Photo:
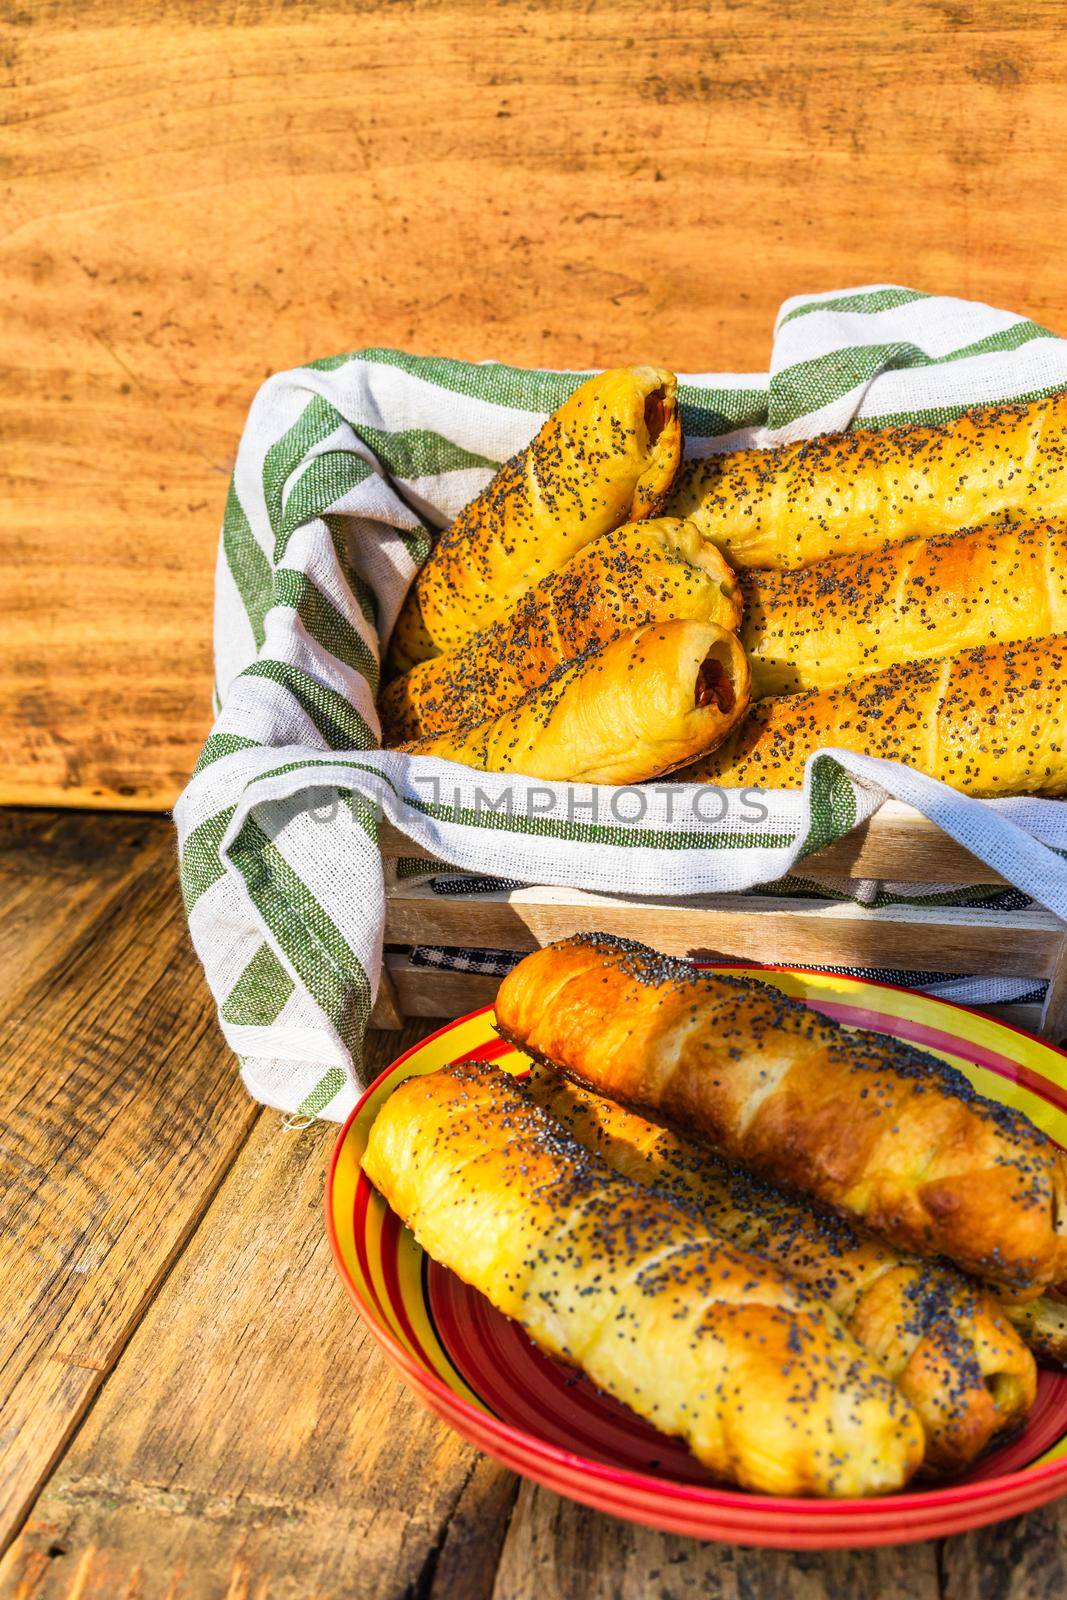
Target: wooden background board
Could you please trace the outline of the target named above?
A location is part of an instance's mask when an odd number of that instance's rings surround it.
[[[270,370],[366,343],[559,367],[652,358],[692,370],[765,368],[773,313],[784,295],[884,279],[989,300],[1067,329],[1067,277],[1061,269],[1067,15],[1063,0],[878,0],[678,0],[489,3],[485,0],[335,0],[285,5],[254,1],[13,0],[5,8],[0,66],[5,82],[0,170],[0,519],[0,799],[161,808],[173,801],[208,724],[212,571],[220,512],[241,422],[254,389]]]

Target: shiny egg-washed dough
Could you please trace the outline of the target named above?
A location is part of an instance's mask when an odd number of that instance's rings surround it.
[[[646,626],[576,658],[506,711],[475,726],[455,728],[401,745],[407,753],[441,757],[478,769],[555,780],[626,785],[666,773],[713,748],[737,724],[749,701],[749,668],[736,636],[712,623],[674,621]]]
[[[727,1157],[856,1219],[909,1252],[946,1257],[1011,1299],[1029,1300],[1067,1276],[1067,1157],[1021,1113],[978,1095],[966,1078],[939,1058],[891,1036],[847,1028],[750,975],[706,973],[630,941],[590,933],[561,941],[526,956],[502,981],[495,1005],[500,1033],[533,1057],[621,1104],[703,1134]]]
[[[948,424],[859,429],[848,433],[832,433],[768,450],[735,451],[692,462],[683,468],[664,509],[668,514],[691,517],[737,567],[791,569],[839,555],[865,552],[915,536],[931,536],[978,524],[1006,512],[1026,518],[1067,513],[1067,392],[1034,402],[974,408]]]
[[[1064,794],[1067,784],[1067,634],[1016,644],[995,644],[944,657],[901,664],[832,689],[816,690],[759,700],[733,734],[704,759],[677,775],[679,781],[769,789],[802,787],[806,758],[820,747],[836,747],[902,763],[975,797]]]
[[[834,686],[893,666],[994,643],[1021,642],[1067,632],[1067,519],[1044,519],[1023,523],[1001,522],[930,539],[914,539],[873,554],[835,558],[795,572],[749,571],[740,576],[746,611],[741,636],[752,666],[754,698]]]
[[[771,1262],[831,1307],[851,1333],[918,1411],[926,1438],[926,1469],[948,1474],[964,1471],[997,1434],[1022,1425],[1036,1394],[1036,1370],[1033,1358],[994,1299],[950,1266],[905,1255],[824,1208],[758,1178],[716,1154],[706,1143],[653,1123],[543,1067],[535,1066],[526,1082],[535,1100],[617,1171],[697,1207],[712,1233]]]
[[[648,623],[669,619],[709,621],[734,631],[742,618],[737,580],[724,557],[689,524],[677,519],[654,519],[602,533],[565,564],[528,589],[508,613],[451,649],[389,682],[381,698],[382,731],[389,745],[443,732],[466,723],[480,722],[507,710],[561,666],[594,647]]]
[[[681,462],[682,434],[674,374],[657,366],[616,368],[587,379],[544,424],[530,445],[512,457],[438,538],[409,591],[392,634],[389,655],[391,671],[401,671],[456,645],[508,609],[531,584],[561,565],[598,534],[657,513]]]
[[[386,1099],[371,1128],[362,1168],[426,1251],[519,1322],[541,1348],[578,1366],[601,1388],[669,1435],[679,1435],[712,1472],[757,1491],[791,1495],[852,1496],[884,1492],[901,1486],[921,1463],[924,1439],[919,1418],[900,1392],[878,1372],[833,1315],[768,1264],[714,1237],[692,1212],[612,1171],[541,1110],[514,1079],[485,1062],[466,1062],[405,1081]]]

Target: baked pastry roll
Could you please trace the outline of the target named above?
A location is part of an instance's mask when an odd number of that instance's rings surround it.
[[[439,536],[405,600],[390,641],[390,663],[397,672],[454,646],[509,608],[524,590],[604,531],[656,514],[682,460],[682,434],[674,374],[656,366],[620,367],[591,377],[547,420],[531,443],[501,467],[487,486]]]
[[[674,621],[649,625],[582,656],[560,668],[507,711],[480,724],[457,727],[401,746],[407,753],[438,756],[487,771],[519,773],[538,778],[624,785],[665,773],[714,747],[741,718],[748,703],[750,670],[736,636],[710,623]]]
[[[505,615],[446,652],[391,681],[380,699],[385,742],[393,744],[500,715],[559,668],[583,653],[647,623],[671,619],[713,622],[732,632],[742,619],[737,581],[725,558],[689,524],[672,518],[633,523],[600,535],[558,570],[543,577]]]
[[[746,611],[741,637],[751,662],[754,698],[834,686],[894,665],[997,642],[1019,642],[1067,632],[1067,519],[1000,523],[930,539],[914,539],[873,554],[835,558],[795,572],[748,571],[740,576]]]
[[[759,701],[731,739],[678,777],[683,781],[766,788],[800,788],[807,756],[822,746],[837,747],[907,764],[966,793],[980,797],[1032,794],[1058,795],[1067,791],[1067,635],[1023,643],[981,647],[952,656],[903,664],[841,686]]]
[[[1067,1275],[1067,1160],[1023,1114],[979,1096],[961,1073],[933,1055],[890,1037],[845,1027],[750,976],[707,973],[635,943],[593,934],[576,936],[527,955],[502,982],[495,1004],[499,1032],[532,1057],[630,1108],[702,1133],[726,1156],[864,1223],[908,1252],[945,1256],[1012,1299],[1028,1300]]]
[[[1026,1303],[1009,1307],[1008,1313],[1012,1321],[1033,1352],[1042,1362],[1067,1368],[1067,1305],[1046,1295]]]
[[[427,1252],[520,1323],[541,1348],[580,1367],[595,1383],[667,1434],[679,1435],[710,1470],[752,1489],[781,1494],[847,1496],[880,1493],[903,1484],[922,1460],[923,1440],[919,1419],[897,1389],[873,1367],[835,1317],[770,1265],[715,1238],[695,1214],[613,1172],[542,1111],[514,1079],[484,1062],[467,1062],[403,1082],[382,1106],[372,1127],[362,1167]]]
[[[926,1469],[946,1473],[962,1472],[997,1434],[1022,1425],[1036,1394],[1036,1370],[1033,1358],[994,1299],[948,1265],[903,1254],[823,1207],[782,1190],[717,1155],[707,1144],[651,1122],[536,1065],[526,1081],[535,1100],[616,1170],[683,1203],[695,1204],[713,1234],[772,1263],[829,1306],[886,1375],[897,1383],[924,1423]]]
[[[931,536],[978,524],[1005,512],[1035,518],[1067,512],[1067,394],[1029,403],[975,408],[945,425],[895,427],[831,434],[765,451],[747,450],[710,457],[685,466],[665,509],[670,514],[689,517],[725,552],[734,566],[779,569],[800,567],[838,555],[868,551],[915,536]]]

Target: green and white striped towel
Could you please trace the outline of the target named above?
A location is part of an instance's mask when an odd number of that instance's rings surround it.
[[[258,1099],[292,1112],[341,1119],[359,1091],[362,1040],[381,964],[385,885],[376,829],[383,813],[437,860],[518,880],[640,895],[736,891],[783,876],[808,853],[870,816],[888,793],[916,806],[1019,888],[1067,919],[1067,804],[1033,800],[973,802],[899,765],[843,753],[811,759],[802,792],[770,791],[761,802],[674,786],[610,791],[475,773],[447,762],[379,751],[375,700],[381,646],[435,530],[445,525],[585,376],[418,357],[373,347],[274,376],[256,394],[241,442],[223,523],[217,573],[215,725],[176,810],[183,886],[191,932],[248,1089]],[[949,418],[974,402],[1040,396],[1067,387],[1067,343],[1011,313],[890,285],[787,300],[777,317],[770,374],[684,376],[680,388],[689,455],[787,440],[852,425]],[[654,358],[645,350],[619,352],[619,360]]]

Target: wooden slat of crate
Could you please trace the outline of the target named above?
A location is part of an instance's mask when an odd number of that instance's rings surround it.
[[[385,938],[392,944],[439,943],[447,946],[527,950],[581,930],[596,930],[637,939],[672,954],[802,965],[882,966],[931,971],[979,973],[994,970],[1002,977],[1051,977],[1061,957],[1064,927],[1050,912],[1035,908],[1011,913],[1009,937],[1004,920],[974,908],[897,906],[873,908],[844,903],[736,895],[627,899],[566,888],[526,888],[468,896],[438,896],[428,885],[410,884],[389,891]]]
[[[385,965],[398,1006],[405,1018],[426,1017],[454,1017],[492,1003],[501,979],[489,974],[433,968],[414,964],[407,955],[388,953]],[[371,1021],[374,1027],[386,1027],[386,1022],[380,1019],[377,1001]]]
[[[798,871],[850,878],[870,878],[946,884],[1001,883],[1005,880],[912,807],[893,800],[885,802],[872,818],[842,839],[806,858]],[[422,855],[411,840],[385,820],[380,831],[383,853],[389,857]],[[487,868],[491,871],[491,849],[487,846]]]

